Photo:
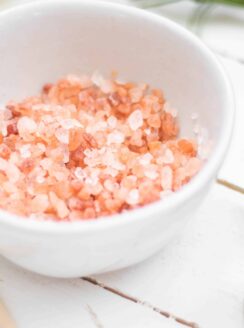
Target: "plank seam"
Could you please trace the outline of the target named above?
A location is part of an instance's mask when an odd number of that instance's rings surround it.
[[[216,182],[221,185],[229,189],[231,189],[231,190],[239,193],[244,194],[244,188],[241,187],[225,180],[223,179],[217,179]]]
[[[169,319],[173,319],[176,322],[186,327],[195,328],[199,328],[199,326],[197,323],[188,321],[188,320],[183,319],[169,312],[163,310],[147,302],[142,301],[139,299],[135,297],[123,292],[119,290],[106,285],[91,277],[83,277],[81,279],[87,282],[103,289],[113,294],[132,302],[145,307],[159,314],[160,315]]]

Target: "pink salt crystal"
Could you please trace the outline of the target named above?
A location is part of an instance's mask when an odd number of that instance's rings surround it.
[[[44,170],[49,170],[53,164],[53,161],[49,158],[45,158],[40,161],[40,165],[42,166]]]
[[[24,158],[29,158],[31,157],[31,153],[30,149],[31,145],[30,144],[26,144],[19,148],[20,154],[21,157]]]
[[[153,157],[149,152],[139,157],[139,163],[144,166],[149,165],[147,164],[151,164],[150,163],[153,158]]]
[[[105,147],[103,147],[99,149],[98,152],[99,155],[104,155],[106,152],[107,148]]]
[[[90,77],[85,75],[82,75],[79,80],[80,80],[80,84],[81,84],[83,88],[88,88],[92,86],[92,82]]]
[[[116,183],[108,179],[104,181],[104,186],[108,191],[112,192],[116,189],[118,188],[119,184]]]
[[[212,141],[209,140],[207,141],[203,144],[199,145],[198,154],[199,159],[203,160],[204,161],[205,159],[206,161],[209,156],[213,147]]]
[[[136,103],[139,102],[143,95],[143,90],[144,92],[143,88],[137,87],[133,88],[129,90],[129,95],[132,103]]]
[[[152,180],[155,180],[158,176],[157,168],[150,166],[146,168],[145,169],[144,173],[146,177]]]
[[[55,135],[58,140],[59,141],[64,144],[69,144],[69,131],[63,128],[60,128],[55,131]]]
[[[128,197],[128,189],[124,188],[125,187],[120,187],[119,190],[115,191],[115,198],[120,200],[124,202],[125,202],[127,197]]]
[[[80,79],[79,77],[75,75],[69,74],[66,78],[66,79],[70,84],[75,86],[78,85],[79,87],[80,83]]]
[[[2,136],[5,137],[8,135],[7,126],[6,122],[2,122],[1,124],[0,122],[0,130],[2,131],[0,131]]]
[[[107,122],[110,128],[115,128],[117,124],[117,118],[115,116],[111,115],[108,119]]]
[[[9,109],[5,108],[3,111],[4,120],[9,120],[13,117],[12,113]]]
[[[34,196],[35,195],[35,191],[33,185],[27,185],[26,190],[26,191],[29,195]]]
[[[20,136],[25,136],[23,135],[34,133],[36,131],[37,127],[37,125],[34,120],[28,117],[24,116],[20,118],[17,123],[17,128]]]
[[[126,166],[119,161],[115,161],[117,160],[113,161],[110,163],[110,165],[111,167],[119,171],[124,171],[126,167]]]
[[[201,164],[201,162],[198,158],[192,157],[192,159],[191,157],[185,167],[185,172],[188,177],[192,177],[200,170],[202,162]]]
[[[49,192],[49,198],[50,202],[54,209],[57,213],[58,217],[62,219],[68,216],[69,212],[69,211],[64,201],[57,197],[56,193],[54,192]]]
[[[163,163],[168,164],[172,164],[174,161],[174,156],[172,151],[168,148],[166,148],[166,149],[163,156]]]
[[[139,203],[139,193],[138,189],[133,189],[131,190],[130,190],[127,196],[126,201],[129,205],[135,205]]]
[[[100,85],[102,92],[104,92],[106,94],[112,93],[114,90],[114,86],[112,81],[107,80],[103,80],[101,83],[101,87]]]
[[[75,119],[64,119],[60,121],[60,125],[64,128],[62,129],[69,129],[67,130],[74,128],[79,128],[83,127],[79,121]]]
[[[61,171],[54,171],[53,175],[57,180],[58,181],[64,181],[66,178],[67,177],[65,173]]]
[[[118,170],[115,169],[111,167],[106,167],[103,172],[105,174],[109,175],[113,177],[116,177],[118,174],[119,173]]]
[[[50,105],[46,104],[35,104],[37,105],[33,105],[32,108],[33,111],[44,111],[48,112],[51,111],[52,107]]]
[[[134,189],[136,187],[137,183],[137,177],[133,175],[127,175],[127,176],[123,178],[121,182],[121,186],[122,186],[127,189]]]
[[[176,109],[172,108],[170,104],[167,102],[165,102],[164,107],[165,112],[170,113],[174,118],[177,117],[178,111]]]
[[[183,141],[177,138],[178,131],[175,110],[165,103],[160,90],[149,90],[145,92],[147,86],[133,83],[120,83],[104,79],[100,74],[94,73],[92,77],[69,76],[52,85],[44,86],[42,94],[38,97],[32,97],[20,103],[10,104],[6,111],[0,111],[0,179],[1,185],[0,196],[2,207],[20,215],[35,215],[35,219],[73,221],[109,215],[133,208],[137,205],[142,206],[165,197],[189,181],[200,170],[201,162],[196,156],[196,152],[202,157],[202,149],[208,136],[200,126],[197,134],[199,146],[194,148],[194,152],[186,154],[182,146]],[[184,139],[185,144],[192,143]]]
[[[84,180],[87,176],[85,172],[81,167],[76,167],[78,168],[75,168],[74,174],[78,180],[83,181],[84,181]]]
[[[39,194],[32,199],[31,204],[31,208],[32,212],[36,213],[37,212],[45,212],[49,206],[49,199],[47,195],[45,194]]]
[[[44,183],[45,181],[45,176],[43,175],[38,175],[36,178],[36,182],[40,184]]]
[[[114,131],[109,134],[108,133],[107,140],[107,144],[110,145],[114,143],[119,144],[123,143],[125,138],[123,133],[122,133],[118,131]]]
[[[5,172],[7,168],[8,164],[8,163],[4,158],[3,160],[0,156],[0,170]]]
[[[112,93],[114,90],[113,82],[108,80],[104,79],[102,75],[97,72],[94,72],[91,78],[92,82],[98,87],[103,91],[101,92],[108,93]]]
[[[94,209],[90,207],[89,207],[85,209],[83,213],[83,218],[86,219],[92,219],[96,217],[96,214]]]
[[[100,203],[98,201],[94,201],[94,207],[96,212],[99,213],[101,210]]]
[[[46,150],[46,146],[42,143],[37,143],[37,146],[40,152],[40,153],[44,153]]]
[[[13,183],[17,182],[19,180],[21,173],[17,166],[11,163],[8,163],[6,170],[6,173],[8,177],[9,181],[11,181]]]
[[[141,110],[138,109],[136,110],[132,113],[130,115],[128,119],[129,127],[130,125],[131,130],[135,131],[141,127],[142,127],[143,123],[143,118]]]
[[[98,122],[94,124],[94,121],[92,125],[87,127],[86,130],[87,133],[93,133],[97,131],[105,131],[107,128],[107,122],[103,121],[99,122]]]
[[[172,190],[173,174],[172,169],[168,166],[164,166],[161,170],[161,185],[163,189],[164,190]]]
[[[149,128],[145,129],[144,131],[146,135],[150,135],[151,133],[151,129]]]
[[[61,149],[61,150],[63,154],[63,158],[62,160],[64,164],[68,163],[70,159],[70,155],[68,147],[65,145],[66,146]]]
[[[91,195],[96,196],[98,195],[104,190],[102,184],[98,182],[97,183],[92,185]]]
[[[92,74],[91,79],[91,81],[98,87],[102,87],[100,86],[104,83],[104,79],[103,76],[96,71]]]
[[[86,176],[85,183],[86,184],[91,186],[95,186],[98,182],[98,178],[96,177],[95,177],[88,176],[87,178]]]
[[[135,132],[134,131],[130,140],[130,144],[134,146],[138,146],[139,147],[143,146],[144,141],[143,141],[142,137],[143,139],[143,134],[141,129],[137,129]]]
[[[12,183],[8,181],[7,181],[3,183],[2,186],[4,190],[5,191],[10,194],[17,193],[18,193],[18,189],[15,184]]]

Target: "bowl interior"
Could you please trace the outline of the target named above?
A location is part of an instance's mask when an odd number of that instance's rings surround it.
[[[96,70],[107,76],[114,70],[118,71],[121,79],[148,83],[154,87],[158,87],[163,89],[168,100],[179,112],[183,135],[191,136],[193,127],[191,115],[194,111],[199,114],[201,125],[208,128],[211,138],[215,143],[219,136],[220,127],[223,122],[223,108],[226,102],[225,95],[225,86],[215,64],[209,54],[189,34],[172,23],[153,15],[148,15],[142,11],[88,1],[50,1],[25,6],[3,13],[0,17],[0,51],[1,55],[0,76],[0,102],[4,103],[9,100],[14,100],[36,94],[44,83],[51,82],[70,73],[78,74],[91,73]]]

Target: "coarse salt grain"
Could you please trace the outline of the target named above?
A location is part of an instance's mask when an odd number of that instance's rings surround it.
[[[100,87],[104,80],[104,79],[102,75],[96,71],[92,74],[91,79],[91,80],[96,86]]]
[[[139,110],[135,110],[132,114],[131,113],[128,119],[128,121],[130,128],[134,131],[135,131],[141,127],[142,127],[143,123],[143,118],[141,110],[137,109]]]
[[[110,180],[105,180],[104,185],[104,186],[108,191],[113,192],[118,186],[118,184],[113,182]]]
[[[60,121],[60,125],[65,129],[69,129],[67,130],[78,127],[79,128],[83,127],[81,123],[78,120],[74,119],[65,119]]]
[[[161,169],[161,185],[164,191],[165,190],[172,190],[173,174],[172,169],[168,166],[166,166]]]
[[[152,180],[155,180],[158,176],[158,172],[156,170],[152,169],[146,169],[144,173],[146,177]]]
[[[45,176],[43,175],[38,175],[36,178],[36,182],[39,184],[41,184],[45,182]]]
[[[85,172],[81,167],[76,167],[78,168],[75,168],[74,174],[78,180],[83,181],[84,181],[84,180],[87,176]]]
[[[45,85],[41,94],[37,97],[31,97],[19,103],[9,103],[5,110],[0,111],[0,177],[2,189],[2,205],[4,209],[19,215],[32,217],[37,220],[63,220],[68,221],[85,220],[121,212],[164,198],[180,188],[192,178],[201,168],[207,154],[204,147],[209,148],[208,133],[199,126],[196,130],[197,116],[191,115],[195,125],[194,130],[198,144],[189,140],[178,138],[177,111],[165,102],[161,90],[150,90],[146,84],[138,84],[107,80],[98,73],[94,73],[91,78],[86,76],[70,76],[55,83]]]
[[[63,128],[60,128],[56,130],[55,135],[59,142],[60,141],[61,143],[68,144],[69,144],[69,132],[68,130]]]
[[[145,166],[149,164],[150,164],[150,163],[153,158],[153,156],[149,153],[147,153],[145,154],[141,156],[140,155],[139,162],[140,164]]]
[[[113,132],[109,134],[108,133],[107,140],[107,144],[110,145],[114,143],[118,144],[122,144],[123,143],[125,138],[123,133],[122,133],[118,131],[115,131]]]
[[[172,164],[174,161],[174,157],[173,152],[169,149],[167,148],[164,153],[163,159],[163,163],[168,164]]]
[[[30,134],[35,132],[37,128],[37,126],[36,122],[32,119],[28,117],[24,116],[18,120],[17,127],[19,135],[22,136],[26,134],[26,133],[30,133]]]
[[[21,173],[17,166],[11,163],[8,163],[7,167],[6,168],[6,173],[9,180],[10,181],[14,183],[18,181],[20,177]]]
[[[146,135],[150,135],[151,133],[151,129],[149,128],[145,129],[144,131]]]
[[[115,128],[117,124],[117,118],[114,116],[110,116],[107,121],[108,124],[110,128]]]
[[[20,156],[23,158],[27,158],[31,157],[31,153],[30,149],[31,145],[29,144],[25,145],[24,145],[21,147],[20,147],[19,151],[20,149]]]
[[[31,208],[34,213],[38,212],[42,212],[46,210],[49,206],[49,200],[47,195],[45,194],[39,194],[32,199],[31,204]]]
[[[138,189],[132,189],[131,192],[130,190],[126,199],[126,202],[130,205],[135,205],[139,203],[139,193]]]
[[[57,213],[58,217],[60,217],[62,219],[69,215],[69,211],[64,201],[59,198],[55,193],[56,192],[50,192],[49,194],[49,198],[52,205]]]
[[[40,166],[42,166],[44,170],[49,170],[53,164],[53,161],[49,158],[45,158],[40,161]]]

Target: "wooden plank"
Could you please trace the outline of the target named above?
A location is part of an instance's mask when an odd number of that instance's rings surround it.
[[[227,328],[232,327],[243,328],[244,258],[243,254],[244,244],[244,208],[243,195],[216,184],[198,212],[181,234],[159,253],[152,258],[136,266],[113,273],[100,275],[94,278],[100,282],[159,307],[199,323],[201,327],[216,328],[216,327]]]
[[[224,162],[224,164],[218,176],[219,179],[227,181],[231,183],[244,189],[244,175],[243,171],[244,163],[244,130],[243,126],[244,122],[244,94],[243,90],[244,82],[244,65],[239,64],[232,60],[222,59],[221,60],[230,78],[232,85],[235,97],[236,108],[235,119],[232,141],[230,145],[228,153]]]
[[[52,328],[56,327],[61,328],[78,328],[82,327],[87,328],[114,328],[135,327],[146,328],[151,327],[159,328],[163,327],[168,328],[183,328],[185,327],[171,319],[168,319],[149,308],[139,304],[134,303],[105,290],[98,286],[93,285],[80,279],[65,280],[48,278],[27,272],[11,264],[4,259],[0,257],[0,293],[1,297],[9,308],[18,328]],[[6,325],[2,326],[1,316],[0,319],[0,328],[9,328]],[[2,313],[0,307],[0,317]]]

